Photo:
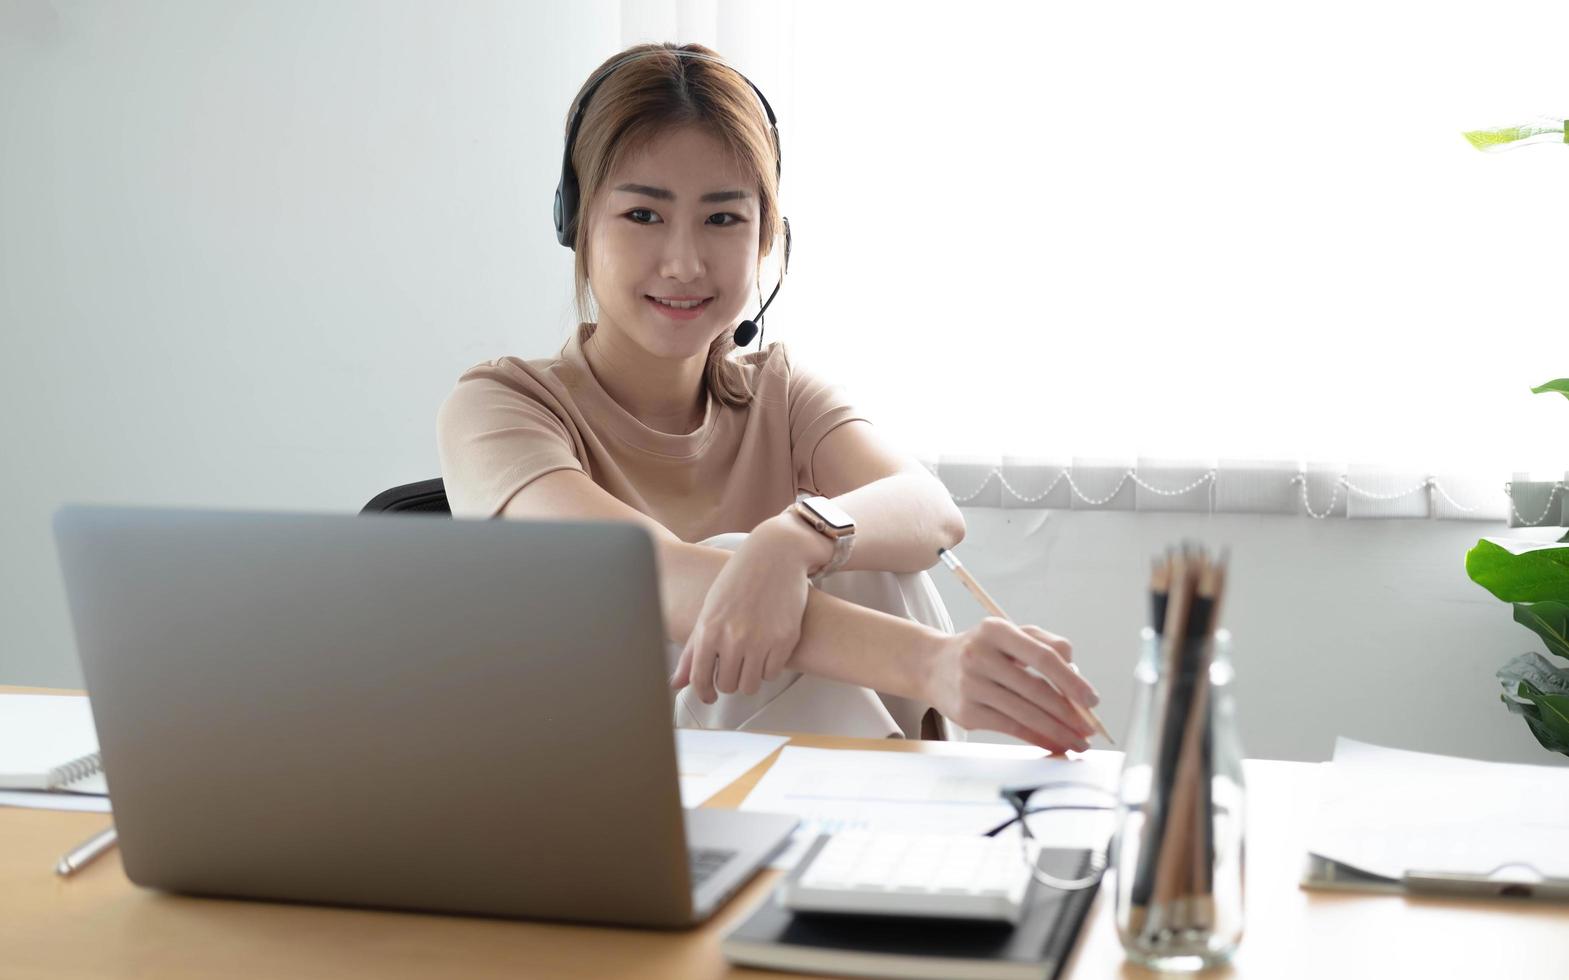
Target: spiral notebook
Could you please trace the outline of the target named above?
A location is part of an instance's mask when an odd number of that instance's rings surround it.
[[[48,791],[107,796],[108,789],[101,767],[96,731],[87,697],[78,696],[13,694],[0,695],[0,789]]]

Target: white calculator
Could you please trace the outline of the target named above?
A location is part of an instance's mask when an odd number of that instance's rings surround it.
[[[998,836],[847,831],[820,835],[777,888],[776,900],[795,911],[989,920],[1019,923],[1026,896],[1034,881],[1026,855],[1032,864],[1039,857],[1039,843],[1026,839],[1024,852],[1017,836]]]

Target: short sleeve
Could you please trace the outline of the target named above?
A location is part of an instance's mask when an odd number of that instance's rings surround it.
[[[798,488],[818,491],[813,468],[813,456],[819,443],[834,428],[853,419],[869,420],[853,403],[845,389],[822,378],[810,367],[786,351],[789,378],[787,392],[792,460]]]
[[[438,411],[437,430],[438,453],[446,493],[453,516],[495,517],[518,490],[540,476],[558,469],[586,470],[573,450],[573,440],[561,419],[537,398],[521,390],[484,364],[465,372]]]

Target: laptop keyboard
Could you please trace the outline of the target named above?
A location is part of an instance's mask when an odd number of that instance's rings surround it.
[[[689,870],[692,888],[697,888],[739,852],[734,850],[711,848],[695,848],[689,850]]]

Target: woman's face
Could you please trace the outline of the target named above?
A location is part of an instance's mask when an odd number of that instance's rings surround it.
[[[603,329],[607,323],[655,356],[677,358],[705,356],[712,340],[738,323],[755,281],[759,245],[757,189],[718,139],[690,125],[658,137],[643,154],[627,158],[607,179],[589,222],[588,273]],[[706,299],[698,314],[666,315],[651,297]]]

